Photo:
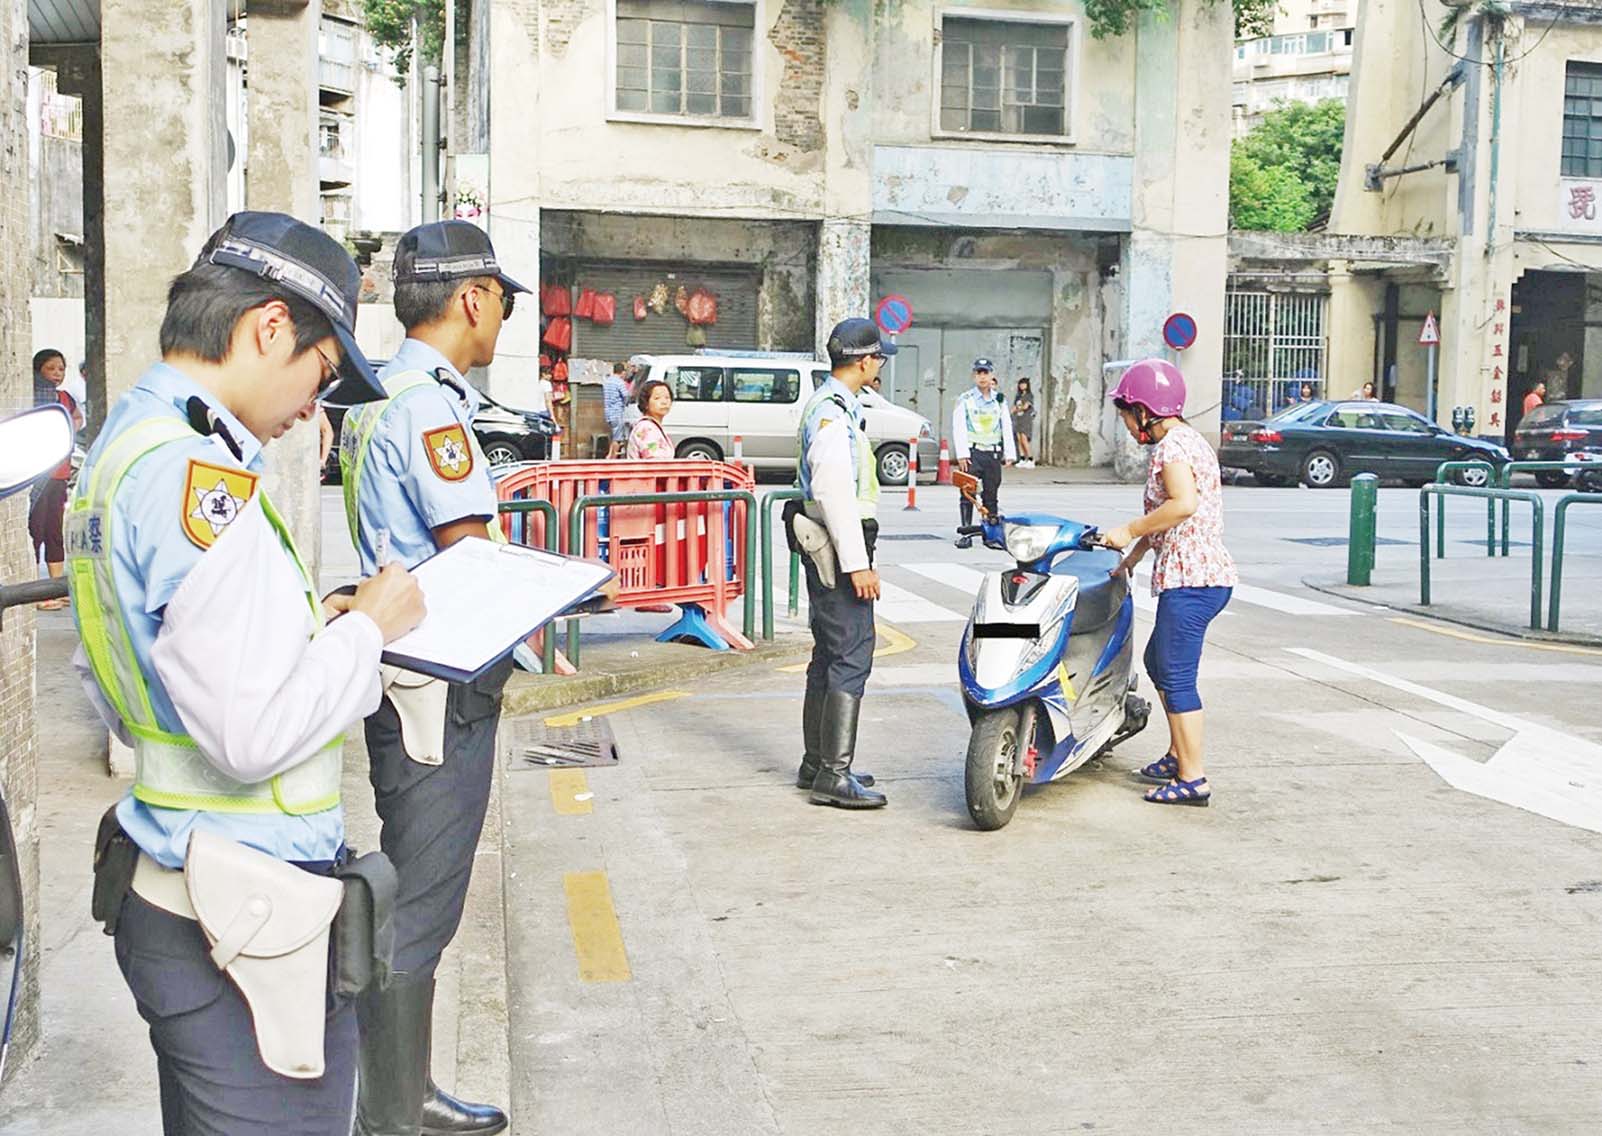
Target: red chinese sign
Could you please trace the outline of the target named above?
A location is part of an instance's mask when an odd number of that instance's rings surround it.
[[[1484,431],[1498,433],[1503,429],[1502,408],[1505,397],[1504,385],[1506,380],[1505,365],[1506,361],[1507,311],[1507,300],[1498,296],[1493,305],[1488,352],[1490,382],[1488,396],[1489,412],[1483,426]]]

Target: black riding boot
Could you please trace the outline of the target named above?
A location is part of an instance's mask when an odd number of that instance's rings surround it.
[[[385,990],[370,990],[357,1000],[360,1033],[358,1098],[356,1136],[419,1136],[421,1108],[428,1086],[430,1033],[434,983],[431,978],[420,981],[397,981]]]
[[[819,736],[820,746],[819,754],[820,766],[809,799],[814,804],[861,809],[884,807],[888,800],[884,795],[868,788],[851,773],[861,701],[859,696],[840,691],[829,691],[824,697]]]
[[[420,981],[398,982],[383,992],[370,992],[357,1002],[362,1030],[357,1135],[370,1136],[488,1136],[507,1127],[506,1114],[493,1107],[462,1102],[439,1089],[430,1075],[431,1024],[435,985],[433,977]]]
[[[797,774],[796,787],[800,789],[811,789],[819,770],[820,736],[825,692],[808,689],[803,708],[803,727],[804,755]],[[873,775],[863,772],[854,772],[854,776],[859,783],[865,786],[872,786],[875,782]]]

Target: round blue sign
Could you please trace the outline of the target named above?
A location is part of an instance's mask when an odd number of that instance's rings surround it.
[[[913,311],[909,300],[904,296],[894,294],[884,297],[878,304],[875,311],[875,320],[882,332],[889,335],[897,335],[907,330],[913,322]]]
[[[1163,329],[1163,338],[1167,346],[1175,350],[1183,350],[1193,345],[1197,337],[1198,331],[1196,321],[1190,315],[1180,312],[1172,315],[1166,320]]]

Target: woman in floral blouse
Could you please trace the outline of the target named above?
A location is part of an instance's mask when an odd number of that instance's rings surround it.
[[[671,409],[673,400],[671,388],[662,380],[651,380],[641,384],[637,397],[637,403],[643,415],[635,424],[628,438],[626,459],[660,460],[671,459],[675,456],[674,447],[661,422]]]
[[[1159,606],[1144,658],[1147,672],[1162,698],[1171,736],[1167,755],[1135,773],[1159,785],[1144,797],[1157,804],[1208,805],[1212,793],[1203,768],[1203,717],[1196,679],[1206,629],[1228,602],[1238,578],[1234,563],[1223,543],[1223,511],[1218,461],[1210,444],[1181,417],[1185,396],[1184,378],[1173,364],[1156,359],[1136,363],[1127,370],[1111,396],[1125,426],[1140,443],[1152,446],[1142,517],[1109,531],[1103,538],[1110,547],[1128,550],[1117,571],[1131,571],[1148,550],[1156,553],[1151,582]]]

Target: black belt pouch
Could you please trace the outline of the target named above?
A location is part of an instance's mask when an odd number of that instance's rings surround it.
[[[879,534],[879,523],[876,518],[865,518],[862,522],[862,527],[866,553],[871,565],[874,561],[877,541]]]
[[[802,551],[794,534],[794,518],[804,513],[804,503],[798,499],[791,499],[785,501],[781,509],[781,517],[787,546],[792,553],[798,554]]]
[[[383,852],[373,852],[346,861],[334,868],[332,875],[341,881],[345,892],[333,925],[334,953],[334,995],[351,999],[370,988],[384,989],[390,984],[395,940],[394,911],[397,889],[397,877],[393,865]]]
[[[91,902],[91,917],[103,925],[105,935],[115,935],[123,900],[130,889],[140,850],[121,828],[115,804],[102,816],[95,840]]]

